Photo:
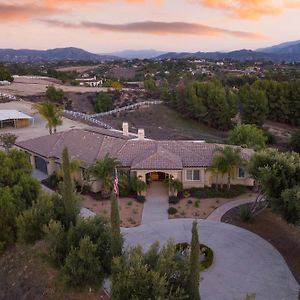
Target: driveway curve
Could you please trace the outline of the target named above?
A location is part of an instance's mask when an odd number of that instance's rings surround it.
[[[256,300],[298,300],[298,294],[299,286],[279,252],[270,244],[260,237],[248,231],[232,225],[218,222],[203,220],[198,220],[199,237],[201,242],[211,247],[214,252],[214,261],[212,266],[201,274],[200,294],[203,300],[240,300],[244,299],[247,293],[251,293],[256,294]],[[162,245],[171,239],[176,243],[183,242],[190,242],[191,236],[192,219],[177,219],[150,223],[133,228],[122,228],[125,240],[125,246],[129,247],[140,244],[145,251],[154,241],[159,241]]]

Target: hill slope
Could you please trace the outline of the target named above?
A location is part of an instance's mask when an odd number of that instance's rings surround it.
[[[0,61],[20,63],[18,62],[28,62],[59,61],[70,60],[77,61],[81,60],[82,61],[93,61],[110,60],[117,59],[117,57],[106,55],[102,55],[94,54],[79,48],[67,47],[69,48],[59,48],[44,50],[40,50],[22,49],[18,50],[12,49],[0,49]]]

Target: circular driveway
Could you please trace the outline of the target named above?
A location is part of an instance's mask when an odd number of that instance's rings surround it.
[[[256,235],[248,231],[235,226],[223,223],[203,220],[198,220],[198,226],[200,242],[206,244],[214,250],[214,261],[212,266],[201,274],[200,292],[203,300],[240,300],[244,299],[247,293],[252,294],[257,294],[255,300],[298,300],[298,294],[299,286],[281,255],[273,246],[263,239]],[[145,251],[154,241],[159,241],[162,245],[172,239],[175,243],[184,242],[190,242],[191,238],[192,219],[174,219],[146,224],[133,228],[122,228],[125,240],[125,246],[129,247],[140,244]]]

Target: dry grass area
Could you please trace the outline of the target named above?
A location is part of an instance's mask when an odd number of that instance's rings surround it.
[[[77,71],[79,73],[83,73],[90,70],[96,69],[102,66],[101,64],[99,65],[86,65],[84,66],[80,65],[76,66],[72,66],[60,67],[56,68],[57,71],[65,72],[70,71]]]
[[[142,213],[143,209],[143,204],[138,202],[133,198],[119,198],[120,225],[127,228],[133,227],[137,226],[141,224]],[[83,201],[81,202],[81,206],[91,210],[92,211],[97,214],[101,214],[110,217],[111,200],[96,200],[89,195],[85,195]]]
[[[53,81],[34,79],[18,79],[18,81],[14,82],[10,85],[6,86],[0,86],[0,92],[21,97],[31,96],[36,95],[40,95],[45,93],[48,86],[53,84],[57,88],[61,89],[65,92],[73,92],[78,93],[108,91],[108,88],[96,87],[91,87],[71,86],[54,83]]]
[[[99,299],[105,300],[109,299],[104,293],[103,291],[96,291],[89,288],[80,292],[68,291],[63,288],[58,276],[58,270],[50,266],[46,261],[47,250],[45,246],[44,242],[39,242],[33,246],[15,246],[8,249],[0,257],[0,300],[29,300],[36,299],[51,300],[55,299],[74,300],[83,300],[87,299],[94,300]]]
[[[199,199],[191,197],[190,197],[188,198],[184,198],[179,201],[179,203],[175,204],[170,204],[169,207],[173,207],[177,209],[177,213],[173,215],[169,215],[169,219],[180,218],[198,218],[205,219],[217,208],[224,204],[233,200],[234,199],[216,198]]]
[[[239,208],[234,208],[225,214],[222,218],[222,222],[224,222],[232,224],[253,232],[266,240],[270,243],[281,253],[299,284],[300,282],[300,227],[289,224],[278,215],[271,211],[271,209],[267,209],[254,217],[248,222],[242,222],[239,217]]]

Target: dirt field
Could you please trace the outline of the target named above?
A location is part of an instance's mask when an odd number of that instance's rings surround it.
[[[103,66],[101,65],[87,65],[85,66],[74,66],[60,67],[55,69],[58,71],[65,72],[69,71],[69,72],[73,71],[77,71],[79,73],[83,73],[90,70],[97,69],[97,68]]]
[[[120,198],[119,200],[120,222],[122,227],[126,227],[128,228],[137,226],[141,224],[142,213],[143,209],[143,205],[132,198]],[[97,214],[103,214],[109,216],[110,214],[111,200],[104,200],[98,201],[89,196],[84,196],[84,200],[81,202],[81,206],[91,210]]]
[[[269,242],[279,251],[286,261],[290,269],[298,282],[300,284],[300,228],[286,223],[280,216],[274,213],[269,209],[265,210],[260,214],[256,216],[248,223],[242,222],[237,218],[239,209],[235,208],[227,213],[222,217],[222,221],[228,223],[244,228],[255,233],[263,238]]]
[[[145,108],[141,108],[133,112],[129,112],[121,115],[119,117],[113,116],[102,117],[101,120],[117,129],[122,129],[122,122],[129,122],[130,131],[137,132],[138,128],[144,128],[145,130],[146,137],[161,140],[165,139],[200,140],[215,141],[222,142],[226,136],[226,133],[214,129],[204,125],[196,121],[182,117],[178,112],[164,105],[155,105]]]
[[[51,82],[53,81],[30,79],[18,79],[18,81],[14,82],[10,85],[6,86],[0,86],[0,92],[18,96],[20,97],[36,95],[42,94],[46,92],[47,86],[52,85],[63,90],[65,92],[72,92],[79,93],[92,92],[107,91],[107,88],[97,87],[89,87],[71,86],[63,85]]]
[[[24,246],[15,246],[7,249],[5,253],[0,256],[0,300],[31,300],[35,299],[52,300],[56,299],[73,300],[82,300],[89,299],[93,300],[100,299],[105,300],[109,299],[102,291],[86,290],[79,293],[67,291],[63,289],[58,277],[58,270],[50,266],[45,260],[45,255],[47,255],[43,242],[39,242],[35,245],[26,247]]]

